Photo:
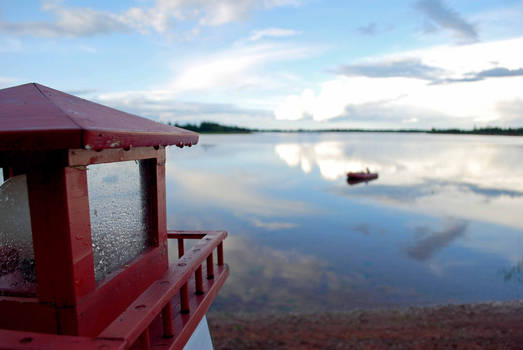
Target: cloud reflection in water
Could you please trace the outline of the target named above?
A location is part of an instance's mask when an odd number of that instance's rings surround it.
[[[467,223],[463,221],[450,221],[443,230],[433,233],[429,227],[418,227],[416,233],[424,236],[424,237],[416,241],[415,244],[407,248],[406,252],[408,256],[416,260],[425,261],[429,259],[438,251],[450,245],[455,239],[464,235],[467,228]]]
[[[520,151],[522,140],[515,140],[513,145],[498,137],[440,137],[428,135],[367,134],[363,136],[352,133],[347,133],[340,136],[346,138],[347,142],[318,140],[318,142],[298,143],[281,143],[274,146],[275,153],[290,167],[300,166],[304,173],[310,174],[316,167],[324,180],[339,181],[350,171],[361,171],[368,168],[379,173],[379,179],[368,186],[353,187],[349,192],[344,186],[333,189],[336,193],[367,200],[371,200],[393,207],[405,207],[411,210],[444,216],[454,216],[477,220],[484,220],[523,229],[523,221],[520,214],[523,207],[523,152]],[[374,137],[375,144],[369,144]]]
[[[177,229],[226,229],[230,235],[225,244],[226,261],[231,267],[231,275],[213,307],[222,311],[333,310],[367,307],[490,300],[504,300],[520,296],[512,283],[504,283],[499,271],[502,267],[512,266],[522,259],[521,239],[523,226],[520,214],[523,207],[523,139],[506,138],[387,134],[272,134],[263,133],[246,135],[201,135],[202,143],[213,147],[168,151],[167,174],[167,198],[169,227]],[[349,187],[345,180],[346,172],[362,170],[366,167],[379,172],[380,178],[366,186]]]

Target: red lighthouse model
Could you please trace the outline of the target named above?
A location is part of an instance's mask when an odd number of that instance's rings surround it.
[[[202,319],[228,275],[228,268],[223,261],[223,240],[228,233],[221,231],[166,231],[165,146],[190,146],[198,143],[198,134],[112,109],[38,84],[27,84],[0,90],[0,167],[4,175],[0,188],[0,349],[182,349]],[[176,239],[178,246],[178,259],[170,263],[168,257],[168,239]],[[184,239],[200,240],[189,250],[184,253]]]

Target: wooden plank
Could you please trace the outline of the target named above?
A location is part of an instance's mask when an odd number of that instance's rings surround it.
[[[127,265],[109,275],[95,291],[81,300],[78,306],[79,320],[79,335],[88,336],[95,336],[110,324],[123,312],[154,282],[158,280],[165,273],[168,263],[167,251],[166,247],[156,247],[149,250],[136,258]]]
[[[77,168],[48,167],[28,173],[27,177],[36,271],[38,284],[38,297],[40,301],[54,304],[60,307],[74,306],[79,298],[86,294],[94,288],[94,270],[89,273],[92,267],[89,212],[88,207],[86,170]]]
[[[221,235],[216,235],[209,237],[209,240],[203,239],[199,242],[181,258],[177,262],[170,265],[168,272],[152,285],[129,306],[126,311],[107,327],[99,336],[105,338],[117,338],[126,339],[129,343],[133,343],[160,312],[163,308],[192,276],[196,270],[219,243],[223,240],[225,233]]]
[[[56,333],[58,329],[56,311],[53,305],[40,304],[36,298],[31,298],[1,297],[0,300],[0,329],[23,330],[37,332]]]
[[[189,295],[191,296],[189,301],[190,305],[190,311],[187,315],[179,313],[180,305],[173,303],[173,313],[175,315],[173,323],[175,337],[169,339],[162,337],[161,330],[161,323],[158,319],[150,326],[151,338],[151,348],[155,350],[182,349],[190,338],[196,328],[208,310],[222,286],[225,282],[229,274],[229,270],[227,264],[217,268],[215,272],[215,280],[206,280],[205,285],[206,294],[202,295],[195,294],[195,288],[190,288]],[[194,285],[192,282],[190,285]]]
[[[156,187],[154,192],[155,196],[151,197],[151,203],[154,203],[154,216],[157,220],[155,223],[157,231],[157,238],[159,243],[167,245],[167,226],[166,193],[165,166],[165,149],[160,149],[160,157],[156,160],[155,179],[155,183]]]
[[[213,231],[199,231],[177,230],[168,230],[167,232],[169,240],[170,239],[199,239],[203,238],[207,235],[211,236],[220,235],[224,234],[224,240],[227,236],[227,231],[221,231],[217,230]]]
[[[97,164],[102,163],[126,161],[148,159],[153,158],[157,158],[159,163],[165,163],[165,148],[161,146],[158,150],[153,147],[137,147],[126,150],[122,148],[112,149],[106,149],[99,151],[80,149],[72,149],[68,150],[68,164],[71,166],[86,166],[90,164]]]
[[[123,350],[127,348],[126,343],[122,340],[116,340],[98,339],[82,337],[58,335],[39,333],[16,331],[0,330],[0,350]]]

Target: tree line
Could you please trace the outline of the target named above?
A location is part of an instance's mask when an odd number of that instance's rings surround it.
[[[439,129],[433,128],[429,130],[423,129],[345,129],[341,128],[331,129],[253,129],[235,126],[228,126],[213,122],[202,122],[198,125],[189,123],[183,124],[168,122],[167,124],[193,131],[200,133],[241,133],[264,132],[380,132],[403,133],[419,133],[442,134],[464,134],[489,135],[523,136],[523,128],[511,128],[491,127],[475,128],[468,130],[455,128],[443,129]]]

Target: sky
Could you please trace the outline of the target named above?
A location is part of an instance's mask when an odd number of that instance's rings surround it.
[[[0,9],[0,88],[35,82],[119,109],[163,122],[194,123],[209,121],[254,128],[305,129],[339,128],[468,128],[490,126],[523,127],[523,1],[479,0],[371,0],[367,1],[277,0],[134,0],[127,1],[69,0],[1,0]]]

